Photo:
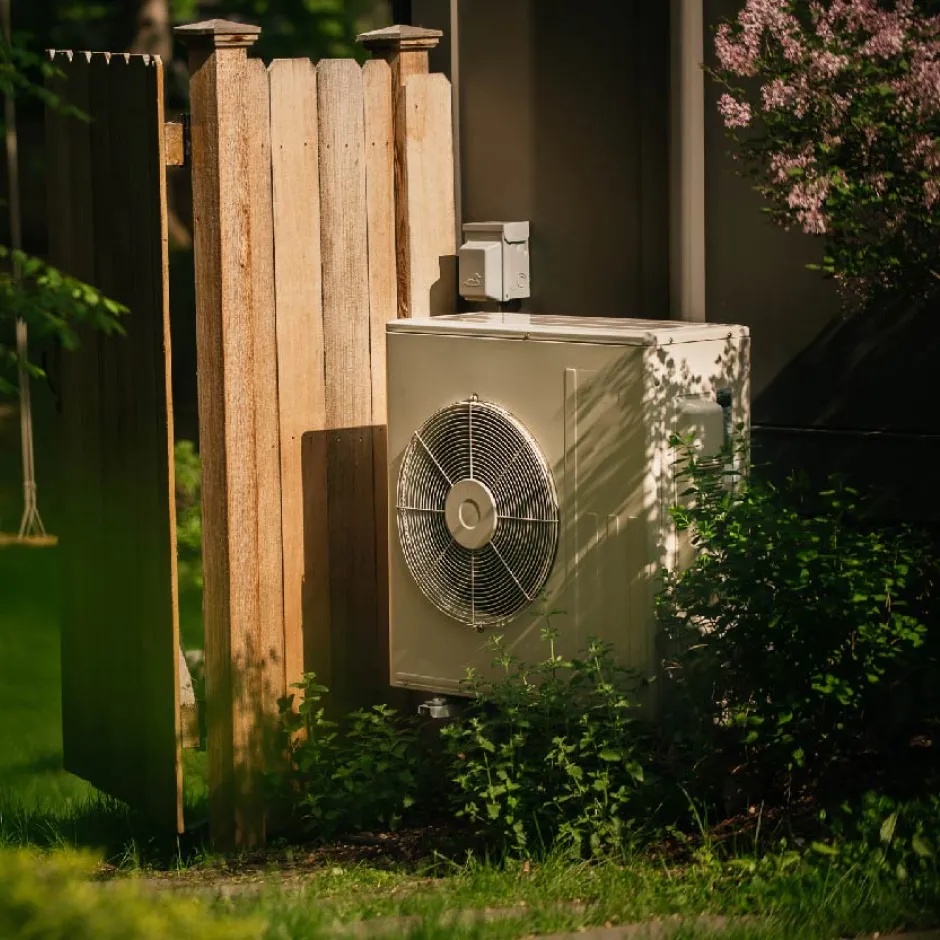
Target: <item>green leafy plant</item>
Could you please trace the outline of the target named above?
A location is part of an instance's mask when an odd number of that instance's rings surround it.
[[[177,441],[174,448],[175,466],[175,494],[177,521],[178,577],[181,590],[199,591],[203,586],[202,550],[201,485],[202,475],[200,457],[191,441]]]
[[[599,855],[619,850],[635,828],[644,791],[644,738],[631,697],[637,677],[614,663],[609,646],[592,640],[583,658],[567,660],[556,653],[557,632],[550,625],[541,631],[549,653],[544,661],[529,667],[508,651],[500,635],[490,641],[500,675],[491,681],[471,672],[466,683],[472,699],[463,718],[442,730],[452,763],[452,783],[457,795],[457,815],[479,827],[496,846],[511,853],[525,855],[556,846],[576,855]]]
[[[22,45],[15,37],[12,41],[0,32],[0,95],[25,96],[36,100],[44,105],[81,120],[87,120],[87,116],[75,107],[64,102],[46,86],[34,80],[36,78],[43,79],[62,74],[51,62]]]
[[[99,330],[107,334],[124,332],[118,319],[127,312],[125,307],[105,297],[94,288],[53,268],[41,260],[18,251],[14,253],[0,245],[0,262],[5,261],[11,265],[7,271],[0,271],[0,324],[23,319],[34,338],[41,340],[57,339],[67,351],[74,350],[79,344],[79,329],[83,327]],[[0,334],[0,393],[10,393],[14,388],[8,377],[12,377],[19,362],[16,349],[6,343]],[[26,363],[27,370],[35,377],[42,377],[43,371],[33,363]]]
[[[677,474],[685,487],[682,505],[673,512],[678,529],[689,536],[697,555],[685,571],[666,573],[658,605],[661,622],[677,653],[670,667],[674,699],[686,707],[669,709],[684,722],[685,747],[703,761],[711,751],[724,767],[788,793],[795,784],[811,784],[833,767],[897,737],[904,724],[887,724],[895,691],[915,671],[927,628],[910,606],[926,555],[926,544],[912,530],[883,531],[866,524],[859,494],[837,479],[820,494],[813,494],[795,478],[779,489],[750,472],[750,479],[729,486],[729,478],[704,461],[683,440],[673,440],[683,460]]]
[[[916,799],[897,799],[880,792],[869,791],[859,801],[845,802],[833,811],[820,811],[820,817],[833,837],[825,842],[814,842],[810,851],[829,857],[833,864],[844,869],[876,871],[883,878],[894,879],[907,890],[917,891],[935,884],[940,873],[940,798],[935,794]]]
[[[300,692],[299,703],[293,693],[281,702],[282,729],[287,737],[291,768],[287,780],[276,781],[283,791],[285,782],[296,807],[312,834],[324,839],[351,832],[395,830],[416,811],[428,764],[416,723],[383,704],[352,712],[340,722],[328,720],[322,700],[329,690],[317,682],[315,673],[307,673],[295,687]]]

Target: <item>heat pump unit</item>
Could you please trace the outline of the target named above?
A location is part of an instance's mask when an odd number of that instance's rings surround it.
[[[539,631],[550,614],[564,655],[581,652],[592,636],[611,643],[620,662],[650,674],[657,668],[654,599],[661,568],[676,563],[679,548],[668,510],[680,499],[670,441],[674,432],[691,433],[705,454],[719,452],[730,425],[748,420],[748,334],[745,327],[713,324],[490,313],[392,321],[387,327],[390,590],[390,678],[393,686],[458,695],[468,666],[486,674],[492,665],[487,636],[498,630],[513,653],[529,663],[545,658]]]

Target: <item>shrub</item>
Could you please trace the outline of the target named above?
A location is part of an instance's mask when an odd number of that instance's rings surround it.
[[[728,131],[737,144],[736,154],[768,202],[770,217],[785,227],[795,225],[826,240],[823,269],[864,294],[884,286],[916,297],[940,289],[940,93],[940,18],[935,1],[896,0],[892,3],[869,0],[747,0],[737,17],[719,26],[715,41],[718,63],[714,75],[727,90],[718,103]]]
[[[583,659],[565,660],[555,652],[556,631],[549,627],[541,633],[549,652],[546,660],[531,667],[509,653],[498,635],[490,643],[503,674],[495,680],[485,680],[471,672],[466,685],[473,696],[462,718],[442,731],[452,762],[452,782],[457,794],[457,815],[477,825],[497,847],[519,855],[558,846],[576,855],[597,855],[621,849],[628,836],[634,833],[644,792],[643,737],[629,696],[637,681],[634,675],[614,664],[610,648],[592,641]]]
[[[89,880],[96,861],[90,856],[60,852],[47,857],[24,851],[1,851],[0,856],[0,935],[6,940],[164,940],[171,937],[175,940],[244,940],[260,936],[259,923],[247,918],[224,922],[195,901],[143,893],[133,882],[102,886]]]
[[[732,488],[687,449],[678,475],[687,483],[685,507],[673,510],[678,529],[688,532],[698,553],[692,565],[680,573],[666,574],[658,606],[665,632],[679,650],[669,670],[682,710],[686,748],[705,758],[711,749],[729,767],[740,766],[766,783],[786,788],[816,781],[836,764],[897,737],[904,724],[894,723],[888,705],[895,691],[917,668],[926,628],[908,604],[917,589],[925,548],[923,541],[907,528],[888,533],[866,525],[857,492],[837,480],[814,498],[795,478],[779,489],[755,477]]]
[[[383,704],[350,713],[341,723],[327,720],[322,702],[328,688],[317,683],[315,674],[309,672],[296,687],[302,694],[296,707],[293,693],[281,702],[282,728],[288,736],[291,768],[287,783],[294,796],[295,806],[311,833],[321,839],[354,832],[396,830],[414,809],[428,770],[428,760],[422,750],[416,721],[407,719]]]

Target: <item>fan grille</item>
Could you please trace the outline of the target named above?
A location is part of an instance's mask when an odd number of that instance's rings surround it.
[[[400,543],[407,566],[421,591],[438,609],[458,621],[480,629],[509,621],[535,600],[547,581],[556,557],[559,527],[557,498],[552,473],[534,439],[516,419],[500,407],[474,399],[457,403],[436,413],[416,432],[404,455],[398,477],[397,520]],[[465,517],[459,504],[470,505],[471,524],[481,517],[475,529],[463,530],[458,520]]]

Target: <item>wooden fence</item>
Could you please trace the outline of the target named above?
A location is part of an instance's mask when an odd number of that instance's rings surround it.
[[[453,157],[449,82],[428,72],[427,55],[439,33],[398,26],[361,37],[377,56],[362,67],[350,60],[277,60],[268,67],[246,55],[258,28],[217,20],[176,29],[189,48],[200,447],[203,469],[204,622],[211,828],[217,844],[251,846],[266,838],[261,774],[280,758],[273,743],[279,701],[306,671],[314,671],[333,691],[331,706],[338,710],[384,699],[388,694],[385,322],[397,316],[452,312],[456,300]],[[139,804],[140,770],[122,770],[126,764],[160,769],[162,785],[145,785],[147,807],[181,825],[174,522],[166,259],[165,183],[166,141],[179,141],[162,123],[162,70],[156,58],[59,54],[60,90],[91,114],[91,125],[50,117],[53,256],[57,264],[100,285],[131,308],[126,339],[89,340],[71,364],[75,377],[66,388],[67,459],[75,487],[93,502],[63,540],[69,561],[64,687],[75,716],[66,726],[67,766],[116,795]],[[135,688],[148,716],[147,734],[134,734],[119,696]],[[88,570],[108,559],[121,579],[113,595],[109,569]],[[134,761],[122,745],[125,736],[133,741]],[[100,467],[116,460],[113,480]],[[153,604],[139,617],[141,595]]]

